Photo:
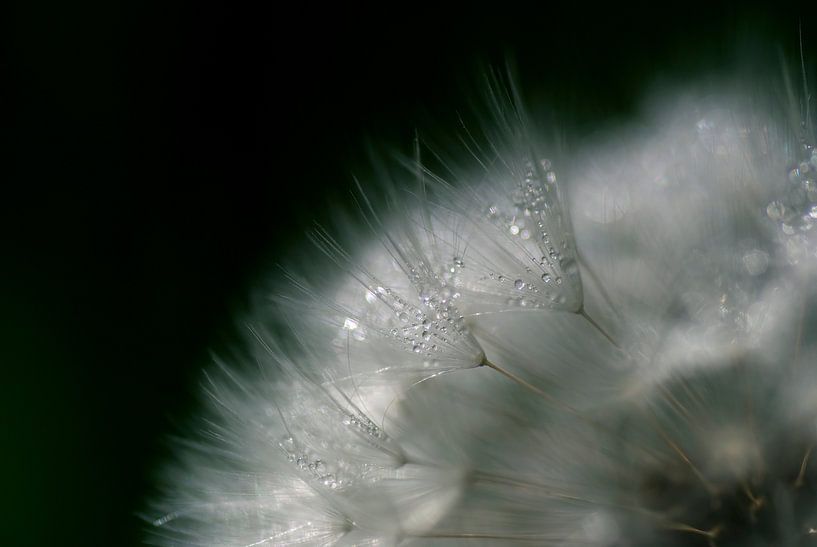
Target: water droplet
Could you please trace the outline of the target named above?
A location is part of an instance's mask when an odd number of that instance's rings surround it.
[[[769,254],[759,249],[753,249],[746,253],[742,258],[744,267],[749,275],[754,276],[762,275],[767,269],[769,261]]]
[[[784,216],[785,212],[785,206],[779,201],[775,200],[768,204],[766,210],[767,214],[770,219],[775,221],[780,220]]]
[[[527,229],[523,229],[520,233],[520,235],[521,239],[526,240],[530,239],[531,235],[530,231]]]
[[[462,259],[458,257],[455,257],[453,261],[456,266],[460,268],[462,268],[464,267],[464,263]]]
[[[520,227],[515,224],[514,224],[510,226],[509,230],[512,235],[518,235],[520,231]]]
[[[526,286],[525,282],[521,279],[517,279],[514,283],[514,287],[518,290],[523,290]]]
[[[551,279],[551,277],[549,273],[543,273],[541,277],[543,282],[548,283],[550,283]]]

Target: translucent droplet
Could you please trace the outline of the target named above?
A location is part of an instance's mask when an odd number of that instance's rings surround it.
[[[754,276],[762,275],[767,269],[769,261],[769,255],[764,251],[757,249],[753,249],[745,254],[742,259],[744,267],[749,275]]]
[[[772,220],[776,221],[781,219],[785,213],[785,206],[779,201],[775,200],[768,204],[766,210],[768,217]]]
[[[543,273],[541,277],[542,281],[546,283],[550,283],[551,279],[551,277],[549,273]]]
[[[531,235],[530,231],[527,229],[523,229],[520,233],[520,235],[521,239],[526,240],[530,239]]]
[[[525,282],[521,279],[517,279],[514,283],[514,287],[518,290],[523,290],[526,286]]]
[[[433,295],[432,291],[430,289],[424,288],[426,289],[422,289],[419,293],[419,296],[420,300],[424,303],[428,303],[431,299]]]
[[[514,224],[510,226],[509,230],[512,235],[518,235],[520,231],[520,227],[515,224]]]
[[[455,257],[453,261],[456,266],[460,268],[464,267],[464,263],[462,259],[458,257]]]

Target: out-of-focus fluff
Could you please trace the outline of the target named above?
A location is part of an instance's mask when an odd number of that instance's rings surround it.
[[[387,174],[361,187],[359,219],[316,231],[307,265],[288,267],[275,291],[249,323],[251,360],[215,367],[205,384],[211,405],[198,430],[178,446],[178,460],[168,468],[165,494],[154,505],[149,541],[164,545],[487,545],[706,546],[817,545],[817,315],[814,274],[817,257],[817,153],[803,127],[792,127],[787,112],[738,93],[681,95],[649,103],[637,125],[600,136],[565,157],[552,157],[511,85],[490,84],[486,125],[464,131],[462,151],[433,150],[396,178]]]

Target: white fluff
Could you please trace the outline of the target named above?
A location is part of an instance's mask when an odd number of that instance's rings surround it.
[[[816,466],[809,463],[817,435],[814,315],[817,201],[817,153],[797,139],[809,139],[742,94],[689,94],[652,101],[636,130],[620,128],[553,164],[515,92],[493,83],[488,96],[491,115],[480,136],[468,133],[462,162],[443,171],[421,166],[415,179],[374,181],[362,194],[360,223],[316,231],[309,267],[288,269],[287,280],[251,323],[254,367],[220,366],[209,378],[211,410],[201,429],[180,445],[178,461],[167,470],[166,496],[156,503],[151,540],[165,545],[395,545],[399,544],[678,545],[796,545],[817,528]]]

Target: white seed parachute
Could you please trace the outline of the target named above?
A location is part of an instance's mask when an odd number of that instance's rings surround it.
[[[251,363],[220,364],[207,375],[208,412],[199,429],[178,445],[178,459],[167,468],[165,494],[153,504],[149,540],[160,545],[549,545],[644,546],[667,545],[805,545],[817,540],[817,464],[811,462],[817,437],[817,352],[814,269],[817,259],[817,151],[804,127],[792,127],[786,106],[777,109],[740,92],[686,93],[650,102],[635,129],[617,128],[556,159],[512,85],[489,77],[486,126],[465,130],[460,151],[430,150],[431,162],[414,157],[402,177],[384,169],[379,180],[359,184],[360,219],[313,231],[314,248],[305,267],[291,266],[248,326]]]

